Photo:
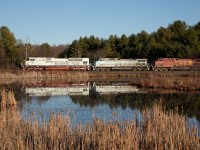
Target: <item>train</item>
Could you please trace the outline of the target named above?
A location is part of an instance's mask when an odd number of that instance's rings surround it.
[[[168,58],[160,58],[155,61],[152,63],[148,63],[148,59],[132,59],[110,58],[100,58],[92,63],[91,64],[89,58],[58,58],[36,57],[29,57],[22,66],[24,71],[25,70],[42,70],[51,71],[56,70],[67,71],[71,71],[75,70],[82,71],[123,71],[123,70],[132,71],[177,71],[181,70],[188,71],[200,71],[200,59],[190,59]]]

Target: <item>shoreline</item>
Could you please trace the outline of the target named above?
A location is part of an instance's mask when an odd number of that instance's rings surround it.
[[[105,71],[101,72],[93,71],[23,71],[19,70],[19,71],[10,70],[8,71],[4,71],[0,73],[0,84],[4,83],[21,82],[32,82],[36,81],[49,82],[58,82],[62,83],[62,81],[68,81],[72,82],[83,81],[109,81],[115,80],[116,81],[121,81],[125,80],[130,81],[132,85],[136,85],[140,87],[157,88],[169,89],[184,90],[200,90],[200,71],[156,71]]]
[[[199,77],[200,79],[200,71],[32,71],[14,70],[1,70],[0,77],[0,79],[16,79],[35,78],[62,78],[66,77],[71,78],[82,78],[80,77],[88,78],[92,78],[97,77],[95,78],[110,77],[138,77],[143,78],[155,76],[156,77],[161,77],[161,76],[166,77],[170,76],[173,77]]]

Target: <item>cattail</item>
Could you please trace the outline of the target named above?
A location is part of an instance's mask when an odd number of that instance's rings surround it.
[[[152,108],[147,108],[142,111],[142,119],[140,124],[134,119],[127,121],[120,121],[112,120],[108,122],[103,121],[94,117],[92,124],[79,124],[72,126],[70,124],[71,117],[52,114],[48,121],[43,121],[41,125],[36,118],[34,121],[28,120],[24,120],[20,118],[20,114],[17,109],[9,110],[10,111],[4,109],[0,111],[0,147],[3,149],[65,149],[135,149],[133,150],[146,149],[200,149],[200,140],[198,136],[198,129],[194,127],[188,130],[185,116],[178,113],[178,109],[174,111],[166,111],[162,106],[162,102],[153,105]],[[14,98],[13,92],[10,93],[5,91],[1,91],[1,97],[10,99]]]

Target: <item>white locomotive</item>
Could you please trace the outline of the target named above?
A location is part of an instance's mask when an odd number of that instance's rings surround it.
[[[28,60],[25,61],[24,69],[27,70],[86,70],[90,70],[89,59],[90,58],[54,58],[36,57],[29,57]]]
[[[102,58],[94,62],[94,70],[101,71],[120,70],[149,70],[148,63],[147,64],[147,59],[128,59],[112,58]]]

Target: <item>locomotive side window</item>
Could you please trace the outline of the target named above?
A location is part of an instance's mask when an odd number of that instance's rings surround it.
[[[70,61],[82,61],[82,58],[69,58]]]
[[[138,62],[145,62],[145,60],[138,60]]]
[[[86,65],[87,65],[87,61],[83,61],[83,64]]]
[[[87,91],[87,89],[83,89],[83,91]]]

